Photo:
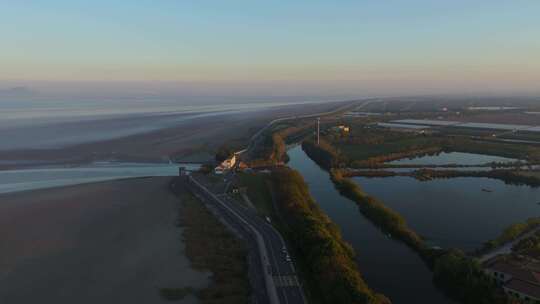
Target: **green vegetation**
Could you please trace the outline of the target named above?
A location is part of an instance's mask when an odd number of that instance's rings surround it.
[[[183,205],[180,214],[180,225],[184,228],[182,233],[186,246],[186,254],[195,269],[212,272],[211,283],[206,289],[198,290],[167,288],[161,290],[161,294],[167,299],[176,300],[182,298],[189,292],[193,292],[198,298],[200,303],[206,304],[229,303],[248,303],[250,290],[247,274],[247,252],[243,243],[231,233],[193,196],[187,193],[182,196]]]
[[[385,162],[395,159],[447,152],[463,152],[487,154],[536,161],[540,160],[540,148],[527,146],[476,140],[466,137],[448,137],[376,130],[365,128],[354,129],[350,134],[326,132],[319,145],[310,140],[304,141],[302,147],[306,154],[320,166],[328,171],[335,186],[342,195],[356,202],[362,214],[385,232],[402,241],[417,252],[433,270],[435,283],[452,298],[466,304],[473,303],[508,303],[508,301],[484,274],[480,266],[474,260],[457,250],[446,251],[429,249],[422,239],[407,224],[402,216],[384,205],[381,201],[369,196],[355,183],[346,176],[351,173],[338,168],[349,167],[363,168],[368,167],[379,167]],[[317,264],[321,254],[311,255],[309,251],[313,247],[310,243],[316,240],[320,243],[327,244],[322,240],[317,240],[319,235],[305,237],[303,233],[323,230],[325,224],[313,220],[309,200],[309,193],[291,185],[304,183],[299,176],[300,182],[291,177],[279,177],[279,182],[274,179],[277,173],[273,173],[274,185],[279,195],[289,195],[295,198],[293,202],[301,202],[302,208],[282,197],[277,197],[282,209],[290,204],[284,213],[292,225],[291,233],[302,233],[302,235],[293,238],[303,256],[315,257],[315,260],[308,260],[306,264],[312,266]],[[468,176],[479,176],[502,179],[506,182],[531,184],[539,181],[536,177],[526,176],[507,170],[494,170],[490,172],[467,172]],[[439,173],[432,170],[419,170],[414,173],[419,177],[433,178],[456,177],[461,174],[454,170],[448,170]],[[372,293],[359,276],[357,286],[365,300],[369,301]],[[346,252],[346,248],[337,244],[324,253]],[[313,270],[310,277],[316,281],[321,275]],[[389,176],[396,173],[383,173],[374,174]],[[291,208],[300,209],[290,213]],[[337,237],[330,232],[332,238]]]
[[[540,256],[540,231],[538,231],[532,235],[521,240],[520,241],[513,245],[512,250],[515,254],[516,253],[523,255],[538,257]]]
[[[423,241],[407,224],[404,218],[399,214],[386,206],[381,202],[363,192],[359,186],[351,180],[345,177],[340,169],[333,169],[328,166],[333,155],[329,150],[330,146],[326,144],[322,145],[317,145],[310,141],[304,141],[302,146],[307,155],[311,158],[318,164],[327,169],[330,169],[330,176],[332,181],[339,192],[346,197],[358,204],[361,213],[376,225],[391,235],[400,239],[423,256],[427,257],[428,251]]]
[[[236,175],[239,187],[243,187],[247,188],[247,195],[258,211],[260,213],[265,216],[273,216],[274,212],[271,194],[268,185],[270,183],[269,176],[264,174],[248,173],[241,172]]]
[[[286,143],[296,142],[312,133],[311,132],[312,124],[296,121],[294,122],[283,123],[273,126],[271,129],[264,132],[254,142],[246,161],[251,167],[264,166],[270,166],[287,162],[288,161],[288,157],[286,153]]]
[[[312,134],[315,124],[310,120],[307,122],[299,120],[301,121],[292,121],[287,123],[283,123],[277,126],[273,129],[273,133],[280,135],[284,139],[287,144],[291,143],[298,142],[303,138]]]
[[[338,191],[344,196],[357,203],[362,214],[381,229],[402,241],[417,252],[428,264],[434,271],[434,281],[438,287],[445,291],[448,296],[465,304],[499,304],[507,303],[506,297],[498,291],[492,283],[484,274],[480,266],[472,259],[466,256],[462,252],[453,250],[446,252],[428,248],[423,241],[407,224],[404,218],[399,214],[387,207],[381,202],[363,192],[359,186],[351,180],[345,177],[340,169],[330,169],[331,178]],[[320,160],[330,154],[318,151],[316,149],[327,150],[328,146],[318,146],[309,142],[304,142],[303,147],[309,157],[314,157],[316,162],[326,164]]]
[[[330,144],[323,140],[321,140],[318,145],[312,141],[305,141],[301,144],[303,149],[309,156],[312,159],[320,166],[328,170],[332,168],[340,166],[340,161],[339,152],[333,148]]]
[[[385,231],[400,239],[419,254],[434,270],[434,282],[450,297],[466,304],[489,304],[506,303],[505,295],[499,295],[495,287],[482,271],[479,265],[470,258],[458,251],[445,252],[428,248],[420,237],[408,226],[402,216],[392,210],[376,199],[365,194],[355,182],[342,176],[339,170],[334,169],[330,172],[332,180],[341,194],[357,203],[361,212],[371,221]]]
[[[422,169],[406,172],[399,172],[383,170],[341,170],[342,175],[348,177],[355,176],[374,177],[408,176],[423,181],[445,178],[468,177],[482,177],[501,180],[508,184],[517,185],[527,185],[533,187],[540,187],[540,178],[536,175],[522,174],[521,171],[505,170],[473,171],[451,170],[436,170],[424,168]]]
[[[362,126],[356,128],[347,136],[325,132],[324,141],[329,144],[336,153],[334,161],[339,163],[338,167],[345,166],[355,168],[370,168],[379,167],[385,162],[404,158],[436,154],[442,152],[459,152],[476,153],[520,159],[535,162],[540,161],[540,147],[523,144],[497,142],[487,138],[472,138],[468,136],[448,136],[443,133],[431,135],[397,132],[381,129],[375,129]]]
[[[265,132],[254,146],[254,147],[250,153],[249,158],[247,161],[251,167],[264,166],[269,166],[278,164],[283,162],[287,160],[285,143],[281,135],[275,133]]]
[[[376,138],[374,139],[367,138],[365,144],[359,143],[345,143],[329,140],[327,136],[321,139],[319,145],[316,145],[313,140],[307,140],[303,142],[302,146],[306,153],[310,153],[310,157],[322,167],[328,169],[333,167],[372,168],[379,167],[385,162],[398,159],[422,155],[433,155],[441,152],[443,148],[440,146],[433,146],[433,142],[428,140],[426,137],[402,138],[389,143],[384,143],[384,137],[381,138],[372,131],[367,132]]]
[[[435,154],[441,152],[444,148],[437,137],[395,132],[384,130],[363,128],[354,132],[348,137],[343,138],[329,137],[324,137],[341,153],[341,160],[346,166],[353,167],[372,167],[384,162],[403,158],[429,154]]]
[[[505,143],[497,142],[486,140],[475,140],[465,137],[447,137],[445,140],[445,150],[450,151],[473,153],[492,155],[525,160],[536,162],[540,160],[540,147],[523,144]]]
[[[359,186],[351,180],[343,176],[339,170],[333,169],[330,173],[333,182],[335,186],[342,195],[357,203],[361,213],[376,225],[386,232],[400,239],[419,253],[422,257],[426,258],[429,251],[424,242],[407,224],[404,218],[398,213],[387,207],[381,202],[363,192]]]
[[[450,297],[460,301],[465,304],[501,304],[508,303],[507,299],[484,273],[480,265],[475,261],[467,257],[461,251],[453,250],[438,258],[435,263],[434,270],[434,282],[440,288]]]
[[[362,161],[354,161],[350,162],[350,167],[355,168],[361,168],[366,167],[371,168],[375,168],[386,162],[406,158],[408,158],[429,155],[436,155],[443,151],[441,147],[430,147],[428,148],[417,148],[412,150],[399,152],[395,152],[384,155],[374,156]]]
[[[526,222],[522,223],[517,223],[510,226],[503,231],[501,235],[496,238],[485,243],[483,247],[480,251],[482,252],[486,252],[503,245],[518,238],[522,235],[540,226],[540,217],[535,218],[529,218]]]
[[[323,303],[391,303],[385,297],[370,290],[359,273],[354,258],[355,253],[351,246],[344,241],[339,230],[319,208],[312,198],[302,177],[298,172],[287,168],[273,170],[271,177],[273,188],[276,194],[276,201],[284,220],[287,231],[296,252],[298,252],[302,263],[308,273],[308,282],[311,291],[318,292],[317,298]]]
[[[440,170],[422,169],[413,171],[411,174],[415,177],[422,180],[427,180],[437,178],[473,177],[483,177],[501,180],[508,184],[517,185],[527,185],[533,187],[540,187],[540,179],[535,176],[531,176],[523,175],[511,170],[501,170],[479,171],[469,171],[447,170]]]

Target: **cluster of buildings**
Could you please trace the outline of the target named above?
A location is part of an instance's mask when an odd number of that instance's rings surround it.
[[[339,126],[332,127],[331,130],[337,132],[350,132],[350,127],[345,125],[337,125]]]
[[[527,259],[520,261],[512,259],[512,260],[495,259],[486,263],[484,270],[487,275],[492,278],[497,285],[501,286],[507,295],[524,303],[540,303],[540,262],[533,260]]]

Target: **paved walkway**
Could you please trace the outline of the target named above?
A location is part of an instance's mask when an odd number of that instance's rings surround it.
[[[493,251],[489,252],[478,258],[478,261],[482,263],[498,255],[507,254],[511,253],[511,248],[512,250],[513,245],[521,240],[526,238],[532,235],[538,231],[540,231],[540,226],[524,234],[516,239],[512,241],[507,243],[504,245],[493,250]]]

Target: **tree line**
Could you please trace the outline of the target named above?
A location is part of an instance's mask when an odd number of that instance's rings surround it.
[[[526,185],[532,187],[540,187],[540,179],[535,176],[524,175],[512,170],[496,169],[495,170],[477,171],[449,170],[437,170],[425,168],[420,169],[407,172],[400,172],[384,170],[353,170],[341,169],[340,171],[342,175],[346,177],[361,176],[370,178],[379,177],[407,176],[415,178],[421,181],[425,181],[435,179],[453,178],[462,177],[481,177],[500,180],[510,185]]]
[[[293,245],[306,266],[310,283],[314,287],[310,290],[316,290],[321,303],[358,303],[385,304],[392,303],[386,297],[371,290],[361,276],[354,259],[355,253],[351,246],[343,240],[338,227],[322,212],[309,193],[308,188],[300,174],[292,169],[283,167],[274,169],[271,176],[272,185],[276,196],[276,202],[286,224]]]
[[[418,234],[408,226],[404,218],[399,214],[386,206],[380,201],[368,195],[355,183],[349,178],[343,175],[342,170],[325,167],[327,163],[323,160],[328,154],[322,151],[316,151],[327,148],[306,140],[302,146],[307,155],[322,167],[330,171],[330,176],[335,186],[342,195],[357,203],[360,211],[368,219],[381,229],[402,241],[411,248],[416,251],[433,271],[433,282],[450,297],[465,304],[507,304],[511,301],[502,293],[498,289],[484,273],[479,264],[459,250],[440,250],[429,248]]]

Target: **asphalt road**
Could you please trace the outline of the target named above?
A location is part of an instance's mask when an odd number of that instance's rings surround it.
[[[257,264],[262,266],[261,275],[265,273],[269,274],[273,282],[271,288],[275,288],[278,302],[284,304],[302,304],[306,302],[302,289],[297,276],[293,261],[286,261],[287,250],[286,245],[280,233],[276,230],[253,210],[243,206],[240,202],[236,201],[228,195],[220,191],[223,187],[215,187],[204,181],[202,177],[196,181],[216,196],[204,195],[208,200],[213,201],[215,197],[224,205],[229,208],[224,208],[217,203],[216,206],[224,213],[228,220],[233,220],[235,225],[248,226],[247,223],[257,230],[262,237],[264,242],[268,263],[263,262],[260,256]],[[246,231],[250,229],[243,226],[242,230]],[[263,301],[259,295],[257,302]],[[237,219],[238,215],[243,220]],[[267,291],[267,295],[273,292]],[[268,301],[260,303],[272,303]]]
[[[478,262],[482,263],[491,259],[497,256],[498,255],[509,254],[512,252],[512,248],[515,244],[524,239],[531,236],[537,232],[540,231],[540,227],[538,227],[524,234],[512,241],[507,243],[502,246],[495,249],[489,252],[478,258]]]
[[[227,190],[234,175],[234,172],[229,172],[223,176],[223,182],[215,183],[208,183],[203,178],[195,179],[205,189],[199,193],[209,201],[219,200],[219,202],[214,202],[223,213],[230,220],[237,226],[242,226],[244,233],[253,228],[260,234],[264,242],[264,247],[268,261],[264,261],[260,254],[258,264],[262,266],[262,274],[266,273],[270,275],[274,286],[269,286],[266,283],[266,288],[274,289],[278,299],[274,299],[274,290],[267,290],[267,302],[272,303],[278,302],[284,304],[300,304],[307,303],[297,276],[293,261],[286,259],[288,252],[285,242],[280,234],[272,225],[262,218],[253,210],[244,206],[226,194]],[[276,119],[270,122],[255,134],[253,135],[247,148],[241,152],[250,151],[257,143],[258,136],[277,122],[330,115],[343,111],[352,106],[356,106],[359,101],[345,105],[335,110],[331,111],[313,114],[287,117]],[[256,294],[256,301],[261,303],[266,300]],[[369,104],[372,100],[366,100],[358,108],[363,107]],[[251,236],[252,241],[256,243],[256,238]],[[257,277],[256,281],[261,281],[261,277]],[[206,193],[206,191],[211,192],[213,196]]]
[[[264,239],[266,246],[270,263],[270,271],[275,283],[278,295],[280,299],[280,303],[305,303],[301,287],[299,283],[294,265],[292,261],[287,261],[285,257],[288,251],[285,243],[279,232],[252,210],[245,207],[227,195],[220,195],[220,199],[233,209],[252,225],[257,228],[262,235]]]

